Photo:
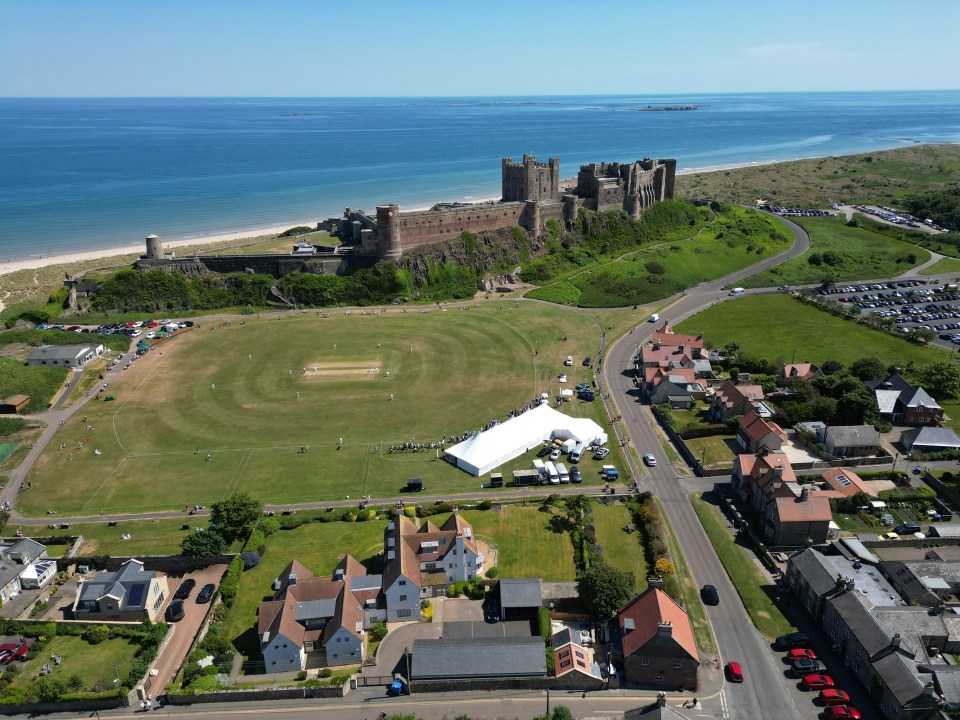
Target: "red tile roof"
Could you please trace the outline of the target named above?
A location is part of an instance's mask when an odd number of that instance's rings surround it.
[[[873,497],[877,497],[877,493],[861,478],[855,473],[849,470],[841,468],[834,468],[820,474],[830,487],[845,496],[851,496],[861,491]]]
[[[816,376],[820,371],[819,367],[811,363],[797,363],[793,364],[787,364],[783,366],[782,371],[783,378],[797,377],[804,380],[808,380]]]
[[[792,498],[779,497],[775,499],[777,514],[781,523],[794,522],[828,522],[833,518],[828,498],[820,494],[813,493],[806,497]]]
[[[632,655],[658,635],[660,623],[671,622],[671,638],[692,658],[696,660],[699,656],[689,618],[684,610],[660,588],[651,587],[627,603],[618,613],[618,620],[623,636],[622,644],[624,656]],[[625,620],[632,620],[633,629],[625,628]]]

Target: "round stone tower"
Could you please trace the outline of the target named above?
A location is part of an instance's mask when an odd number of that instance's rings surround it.
[[[642,201],[640,195],[636,194],[626,195],[624,199],[624,211],[634,220],[639,220],[642,208]]]
[[[400,231],[399,207],[394,204],[377,206],[376,213],[378,229],[377,246],[377,254],[382,257],[396,260],[400,258],[402,251]]]
[[[151,234],[146,237],[146,259],[162,259],[165,257],[162,243],[159,237],[155,234]]]

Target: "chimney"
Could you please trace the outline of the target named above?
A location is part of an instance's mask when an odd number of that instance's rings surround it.
[[[648,576],[647,580],[649,588],[661,588],[662,590],[663,584],[662,579],[658,576]]]
[[[807,487],[802,488],[799,500],[802,502],[808,501],[810,493]]]
[[[901,642],[901,636],[899,633],[895,633],[891,640],[890,646],[894,649],[899,649]]]
[[[658,622],[658,637],[665,637],[667,638],[672,637],[672,624],[669,620],[665,622]]]

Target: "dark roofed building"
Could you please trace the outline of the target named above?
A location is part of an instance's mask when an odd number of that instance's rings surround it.
[[[501,619],[535,619],[542,605],[542,582],[540,578],[502,578],[497,585],[500,598]]]
[[[894,423],[901,423],[911,425],[938,425],[942,422],[944,411],[934,399],[920,387],[913,386],[896,372],[884,379],[865,382],[866,386],[875,393],[881,417]]]
[[[926,426],[905,431],[901,435],[901,443],[906,451],[911,452],[934,453],[943,451],[960,449],[960,436],[951,428]]]
[[[141,560],[129,559],[115,572],[103,572],[88,580],[81,579],[72,609],[75,619],[82,620],[155,621],[158,616],[168,594],[167,578],[152,571],[146,571]]]
[[[414,640],[411,655],[411,680],[415,682],[433,680],[475,680],[495,678],[527,678],[546,677],[547,671],[543,640],[538,636],[528,637],[418,639]]]
[[[858,425],[856,426],[828,426],[825,435],[825,443],[827,452],[837,457],[861,457],[875,455],[880,442],[880,435],[872,425]]]
[[[0,414],[18,414],[30,403],[30,396],[23,394],[15,394],[0,400]]]

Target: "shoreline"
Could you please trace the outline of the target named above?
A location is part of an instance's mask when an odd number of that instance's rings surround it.
[[[119,258],[131,255],[142,255],[145,250],[145,243],[107,248],[16,260],[0,265],[0,277],[23,270],[35,269],[103,259]],[[307,221],[301,220],[261,227],[230,231],[166,240],[160,238],[165,249],[172,250],[183,247],[212,245],[225,242],[249,240],[280,233],[298,225],[316,226],[317,220]],[[829,154],[778,160],[747,161],[736,163],[678,169],[676,175],[688,175],[779,164],[834,156]],[[409,212],[427,210],[442,200],[408,207],[401,206],[401,212]],[[470,199],[469,205],[501,200],[498,196]],[[0,311],[4,305],[0,299]]]

